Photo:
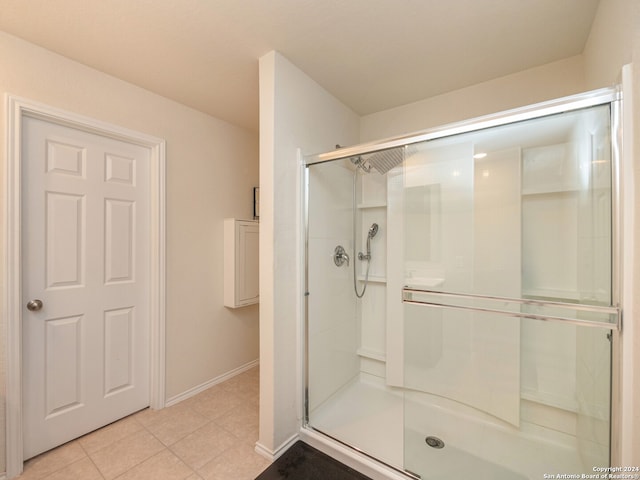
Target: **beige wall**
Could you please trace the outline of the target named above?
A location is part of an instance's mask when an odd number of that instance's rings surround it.
[[[372,141],[398,135],[405,134],[502,111],[585,91],[583,63],[582,55],[570,58],[513,74],[395,108],[361,117],[361,142]]]
[[[600,0],[600,4],[589,35],[583,55],[585,59],[585,72],[587,88],[591,89],[614,85],[620,82],[621,67],[632,61],[633,53],[633,0]]]
[[[589,89],[620,83],[622,65],[631,64],[625,73],[625,96],[631,94],[632,98],[624,98],[625,107],[629,109],[626,113],[623,143],[623,155],[630,159],[626,163],[633,171],[623,171],[624,183],[628,181],[635,197],[626,199],[635,206],[631,218],[624,218],[628,223],[633,222],[634,242],[621,261],[633,273],[626,277],[624,305],[625,311],[623,329],[620,401],[624,415],[621,420],[620,451],[623,465],[640,465],[640,320],[640,275],[637,264],[640,252],[640,170],[637,166],[637,157],[640,152],[640,3],[636,0],[601,0],[584,52],[586,80]]]
[[[232,310],[223,307],[223,217],[252,218],[252,188],[258,184],[258,142],[257,135],[74,62],[16,38],[0,32],[0,94],[8,93],[165,139],[167,147],[167,247],[166,343],[167,355],[166,395],[169,399],[258,359],[258,306]],[[6,161],[5,113],[0,116],[0,161],[2,172]],[[4,350],[6,318],[1,321],[0,349]],[[4,361],[0,359],[0,374],[4,369]],[[0,457],[0,471],[4,470],[4,461]],[[0,388],[4,390],[4,378],[0,378]]]
[[[302,271],[301,164],[296,153],[309,154],[332,150],[336,144],[348,145],[357,143],[358,131],[358,116],[323,89],[313,80],[277,52],[271,52],[260,58],[260,158],[261,180],[260,296],[262,300],[260,307],[260,435],[258,447],[266,456],[274,457],[298,433],[301,419],[302,386],[300,382],[302,365],[301,348],[303,298],[302,293]]]

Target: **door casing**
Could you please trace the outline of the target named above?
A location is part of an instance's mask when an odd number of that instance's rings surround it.
[[[22,306],[21,287],[22,278],[21,227],[21,190],[22,186],[21,169],[22,120],[24,116],[33,117],[114,139],[121,140],[148,148],[150,152],[149,192],[150,210],[150,306],[150,407],[156,409],[163,408],[165,403],[165,244],[165,178],[166,172],[165,141],[161,139],[8,94],[5,98],[7,126],[7,152],[5,168],[5,209],[3,221],[4,235],[4,280],[3,291],[4,307],[3,312],[6,323],[6,478],[13,478],[23,471],[22,405]]]

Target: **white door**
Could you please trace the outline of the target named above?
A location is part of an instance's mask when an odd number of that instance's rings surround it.
[[[145,407],[149,405],[149,227],[149,183],[150,153],[147,148],[34,118],[22,117],[22,142],[23,356],[23,415],[24,459],[29,458]]]

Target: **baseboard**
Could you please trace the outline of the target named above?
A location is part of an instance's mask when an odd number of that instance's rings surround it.
[[[300,439],[298,434],[295,434],[277,448],[278,449],[272,450],[267,448],[259,442],[256,442],[255,447],[255,452],[272,462],[278,458],[291,447],[294,443]]]
[[[258,365],[260,360],[256,359],[248,363],[217,377],[199,385],[180,394],[172,397],[166,400],[165,406],[169,407],[196,395],[216,385],[232,378]]]

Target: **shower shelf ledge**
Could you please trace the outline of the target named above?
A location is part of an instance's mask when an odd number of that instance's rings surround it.
[[[571,185],[553,185],[547,186],[525,187],[522,190],[521,195],[524,196],[546,195],[567,194],[567,193],[576,194],[581,191],[579,186],[569,184]]]
[[[386,362],[386,356],[385,352],[383,352],[362,347],[358,348],[356,352],[358,356],[378,361],[382,362]]]
[[[357,205],[358,210],[359,209],[365,209],[382,208],[386,208],[387,206],[386,202],[367,202],[365,203],[361,203]]]
[[[383,276],[369,275],[368,280],[369,283],[373,283],[386,284],[387,280],[385,276]],[[360,283],[365,281],[365,276],[363,275],[358,275],[357,279]]]
[[[522,294],[524,298],[539,299],[546,299],[568,303],[580,302],[581,297],[579,292],[572,290],[563,290],[551,288],[522,287]]]
[[[410,288],[412,287],[423,288],[433,288],[443,286],[446,279],[442,278],[430,277],[412,277],[414,276],[405,278],[404,285]]]

